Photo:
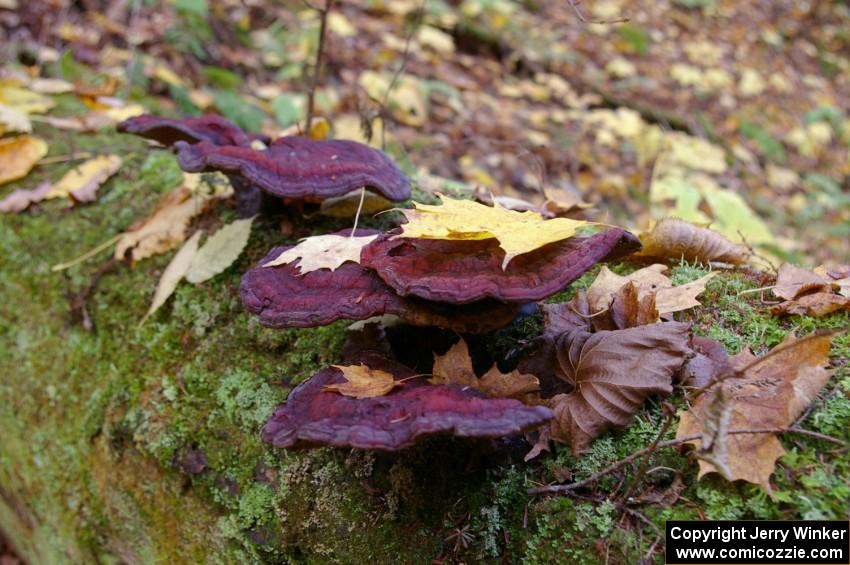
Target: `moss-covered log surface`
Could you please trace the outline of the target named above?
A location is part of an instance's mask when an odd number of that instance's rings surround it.
[[[260,327],[240,306],[237,290],[240,274],[280,238],[275,218],[259,218],[244,256],[222,275],[201,286],[182,284],[169,304],[139,328],[158,276],[170,258],[168,254],[104,273],[85,303],[94,328],[87,332],[70,306],[103,268],[104,256],[56,274],[49,267],[94,247],[151,211],[160,196],[179,182],[180,172],[170,152],[149,150],[138,140],[103,133],[75,138],[76,150],[120,150],[127,160],[120,173],[103,188],[99,203],[69,211],[64,203],[51,202],[0,222],[0,528],[29,563],[92,562],[267,562],[342,563],[519,562],[634,562],[660,548],[657,531],[670,518],[848,518],[850,457],[848,450],[808,437],[783,437],[788,452],[772,477],[773,496],[752,485],[727,483],[713,475],[697,481],[695,464],[684,451],[665,449],[654,452],[627,508],[616,498],[635,472],[633,465],[569,497],[530,498],[526,489],[549,482],[581,479],[652,442],[664,418],[659,401],[649,402],[629,429],[596,439],[590,452],[577,459],[562,447],[529,463],[521,462],[527,447],[520,439],[492,443],[435,438],[396,455],[334,449],[295,452],[277,451],[260,442],[259,428],[292,386],[339,358],[346,324],[310,330],[271,330]],[[706,306],[683,318],[694,322],[695,332],[718,339],[733,353],[746,345],[761,353],[794,331],[804,335],[818,328],[848,327],[850,316],[846,312],[819,318],[774,318],[758,292],[742,293],[770,282],[764,277],[738,272],[715,276],[701,300]],[[838,371],[802,426],[850,441],[850,338],[836,337],[831,354]],[[198,219],[197,224],[212,228],[235,217],[233,206],[221,206]],[[674,282],[687,282],[706,273],[702,267],[683,264],[673,268]],[[495,347],[540,329],[537,323],[491,338]],[[46,131],[54,155],[71,151],[66,139]],[[34,175],[56,174],[65,164],[39,168]],[[342,226],[325,223],[311,227],[324,233]],[[680,406],[684,395],[678,389],[671,400]],[[590,272],[574,288],[592,281]]]

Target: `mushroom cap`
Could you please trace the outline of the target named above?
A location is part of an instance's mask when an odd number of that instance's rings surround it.
[[[395,238],[398,230],[385,234],[363,248],[360,263],[376,272],[380,278],[402,296],[414,296],[429,300],[460,304],[490,298],[506,302],[529,302],[541,300],[562,290],[600,261],[616,259],[639,249],[640,241],[628,232],[617,227],[588,237],[576,237],[549,244],[537,250],[514,257],[503,271],[504,252],[496,239],[472,240],[447,240],[404,238]]]
[[[385,396],[359,399],[324,390],[326,385],[345,382],[341,370],[331,367],[320,371],[294,389],[289,395],[286,403],[278,407],[263,429],[262,438],[276,447],[295,448],[326,446],[392,451],[410,446],[422,437],[440,433],[466,437],[498,437],[516,434],[543,424],[552,418],[552,411],[542,406],[527,406],[516,400],[490,398],[475,389],[453,385],[430,385],[423,379],[407,380]],[[397,381],[412,377],[414,372],[399,364],[376,355],[370,357],[366,363],[369,367],[391,373]]]
[[[264,191],[279,197],[321,200],[340,196],[365,185],[390,201],[402,201],[410,198],[411,192],[409,180],[390,158],[381,151],[354,141],[344,140],[315,141],[299,136],[278,138],[265,150],[255,150],[248,147],[222,146],[202,142],[194,145],[177,142],[178,158],[181,167],[188,172],[220,171],[240,175]]]
[[[132,134],[156,141],[169,147],[180,141],[191,143],[205,142],[217,146],[250,146],[252,141],[257,140],[268,142],[268,138],[264,136],[246,133],[235,124],[220,116],[211,114],[202,116],[177,119],[148,114],[130,118],[118,124],[117,128],[119,132]]]
[[[482,333],[502,328],[512,320],[518,311],[518,306],[492,301],[480,301],[459,307],[415,298],[402,298],[371,271],[356,263],[347,262],[333,271],[322,269],[301,274],[297,265],[287,264],[272,267],[254,266],[243,275],[240,286],[240,294],[243,304],[248,311],[258,316],[261,324],[270,327],[312,327],[326,325],[340,319],[361,320],[385,314],[392,314],[413,325],[437,326],[463,333]],[[292,246],[274,248],[258,265],[262,265],[276,258]]]

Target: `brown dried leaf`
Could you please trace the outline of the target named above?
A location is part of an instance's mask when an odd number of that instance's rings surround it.
[[[831,288],[831,281],[825,277],[803,268],[787,263],[783,263],[780,267],[778,272],[777,279],[773,292],[776,296],[784,300],[789,301],[811,292],[829,292]]]
[[[495,365],[479,379],[474,372],[471,360],[466,342],[462,338],[444,355],[435,357],[433,376],[429,381],[433,384],[452,384],[471,387],[480,390],[492,397],[501,398],[515,398],[519,400],[526,400],[529,395],[539,390],[539,380],[532,375],[522,374],[516,370],[509,373],[501,373]]]
[[[686,221],[674,218],[665,218],[658,222],[651,231],[640,238],[644,246],[643,250],[638,254],[642,256],[663,259],[697,261],[703,262],[718,261],[737,265],[743,263],[747,257],[747,253],[744,248],[733,243],[720,233],[705,227],[701,227]]]
[[[634,272],[626,276],[617,275],[604,266],[597,277],[587,291],[587,299],[592,312],[597,313],[611,307],[615,296],[627,283],[633,283],[637,291],[636,299],[638,304],[644,303],[644,319],[651,319],[653,314],[645,297],[655,295],[655,307],[660,315],[681,311],[700,305],[695,297],[703,292],[708,281],[717,274],[712,272],[692,282],[674,287],[668,277],[663,274],[667,267],[661,264],[655,264]]]
[[[603,331],[592,334],[579,328],[559,337],[556,348],[562,378],[574,384],[575,390],[568,394],[557,395],[551,400],[555,416],[552,425],[552,438],[570,445],[575,454],[585,450],[591,441],[609,429],[627,425],[646,399],[653,394],[669,394],[672,390],[672,379],[690,354],[688,325],[677,322],[667,322],[616,331]]]
[[[681,412],[677,437],[682,438],[694,435],[702,435],[703,439],[690,442],[697,447],[699,453],[719,453],[725,450],[727,463],[724,475],[731,480],[743,480],[760,485],[769,490],[769,479],[774,469],[775,461],[786,452],[775,434],[761,433],[727,435],[726,446],[709,446],[705,449],[703,444],[710,436],[716,441],[721,440],[714,430],[717,418],[710,416],[719,412],[717,395],[724,395],[729,406],[728,431],[788,427],[808,407],[834,372],[826,369],[833,334],[814,334],[798,340],[792,335],[764,356],[757,359],[747,350],[729,360],[737,370],[737,377],[724,379],[697,397],[690,410]],[[723,472],[714,461],[702,458],[699,463],[701,476],[710,472]]]
[[[794,314],[818,317],[842,310],[850,310],[850,298],[840,295],[827,292],[818,292],[813,294],[807,294],[793,300],[788,300],[772,308],[771,312],[776,315],[783,314]]]
[[[347,382],[326,385],[323,390],[334,391],[346,396],[357,398],[370,398],[384,396],[403,381],[396,381],[391,373],[377,369],[373,369],[361,363],[360,365],[346,366],[334,365],[333,367],[341,371]]]
[[[184,182],[161,200],[156,209],[151,215],[130,227],[123,235],[116,245],[114,256],[121,261],[129,250],[133,263],[151,256],[169,251],[182,243],[186,237],[190,221],[205,210],[217,198],[226,197],[233,189],[229,187],[209,190],[201,180],[201,175],[184,174]]]

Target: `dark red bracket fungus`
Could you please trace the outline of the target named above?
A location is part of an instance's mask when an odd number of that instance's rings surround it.
[[[378,238],[362,249],[361,260],[363,265],[374,270],[386,283],[402,296],[414,296],[429,300],[459,304],[490,298],[506,302],[524,303],[541,300],[562,290],[599,262],[614,260],[640,249],[640,241],[634,236],[618,227],[587,237],[577,237],[549,244],[537,250],[513,258],[505,270],[501,269],[504,255],[496,239],[458,241],[404,238],[393,238],[399,231],[395,230]]]
[[[206,142],[218,146],[242,146],[249,147],[254,140],[258,140],[268,144],[269,138],[265,136],[246,133],[235,124],[220,116],[211,114],[198,117],[176,119],[147,114],[130,118],[117,125],[118,132],[133,134],[148,139],[154,140],[166,146],[170,147],[179,141],[194,143]]]
[[[248,147],[228,146],[223,147],[203,142],[193,145],[181,141],[176,144],[180,166],[187,172],[205,172],[218,171],[243,177],[253,185],[274,196],[315,201],[341,196],[357,188],[365,186],[391,201],[402,201],[411,197],[410,181],[386,154],[369,146],[348,140],[315,141],[302,137],[292,136],[277,139],[265,150],[256,150]]]
[[[511,322],[518,310],[518,306],[487,300],[458,306],[419,299],[400,297],[375,274],[358,264],[348,262],[333,271],[322,269],[301,274],[297,265],[288,264],[272,267],[256,266],[243,275],[240,286],[240,293],[243,304],[248,311],[258,316],[261,324],[270,327],[312,327],[326,325],[340,319],[361,320],[385,314],[392,314],[413,325],[436,326],[464,333],[483,333],[501,328]],[[262,265],[274,259],[290,247],[277,247],[258,263]]]
[[[490,438],[512,435],[540,426],[552,418],[552,411],[543,406],[527,406],[514,399],[493,399],[476,390],[453,385],[430,385],[423,378],[407,380],[386,396],[358,399],[325,390],[326,385],[345,382],[340,370],[327,367],[299,385],[290,393],[286,403],[278,407],[263,429],[262,438],[276,447],[295,448],[326,446],[392,451],[411,446],[420,438],[436,434],[451,434],[456,436]],[[369,367],[390,372],[398,381],[414,376],[413,371],[390,360],[370,356]]]

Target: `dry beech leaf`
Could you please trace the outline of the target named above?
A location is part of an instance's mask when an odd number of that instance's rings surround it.
[[[501,398],[514,398],[522,401],[527,399],[527,396],[539,390],[539,380],[532,375],[523,374],[515,370],[509,373],[502,373],[495,365],[479,379],[474,371],[466,342],[462,338],[444,355],[436,356],[432,372],[433,376],[429,382],[439,385],[450,384],[474,388],[478,389],[492,397]]]
[[[325,385],[324,390],[334,391],[346,396],[357,398],[371,398],[385,395],[404,381],[397,381],[391,373],[377,369],[373,369],[361,363],[360,365],[342,366],[333,364],[334,368],[339,370],[347,382],[335,384]]]
[[[592,440],[611,428],[628,425],[645,400],[653,394],[669,394],[672,390],[672,380],[691,353],[689,346],[689,325],[677,322],[666,322],[622,330],[591,333],[579,328],[557,337],[555,344],[560,376],[575,386],[573,393],[556,395],[549,402],[555,414],[551,431],[552,439],[568,444],[576,454],[584,451]]]
[[[789,301],[799,297],[804,294],[812,292],[830,291],[831,287],[831,281],[827,278],[811,271],[788,263],[783,263],[779,269],[775,286],[773,292],[776,296],[784,300]]]
[[[48,153],[47,143],[42,139],[28,135],[20,135],[15,137],[0,139],[0,185],[9,182],[25,177],[36,163]]]
[[[224,226],[207,239],[204,244],[195,255],[185,275],[186,279],[193,284],[197,284],[207,281],[225,270],[240,256],[248,241],[254,217],[237,220]]]
[[[634,272],[626,276],[617,275],[603,265],[599,274],[587,291],[587,297],[590,308],[593,313],[601,312],[611,306],[615,295],[629,282],[633,283],[637,290],[637,299],[640,303],[650,294],[655,296],[655,306],[659,314],[662,315],[684,310],[701,305],[695,298],[703,292],[708,281],[717,274],[712,272],[692,282],[674,287],[668,277],[662,273],[668,268],[661,264],[655,264]]]
[[[776,315],[782,314],[803,315],[807,316],[818,317],[842,310],[850,310],[850,298],[829,292],[816,292],[818,293],[804,295],[792,300],[788,300],[771,308],[771,312]]]
[[[563,218],[545,219],[538,213],[530,211],[518,212],[506,209],[497,203],[492,207],[468,200],[460,200],[438,195],[443,203],[437,206],[414,203],[415,210],[401,210],[409,222],[402,225],[402,233],[397,237],[455,240],[474,240],[496,238],[506,254],[502,265],[504,269],[513,257],[538,249],[548,244],[573,237],[579,228],[588,225],[588,222]]]
[[[149,216],[131,226],[117,243],[114,255],[116,259],[123,259],[128,250],[133,263],[154,255],[166,252],[178,246],[185,240],[190,221],[205,210],[215,199],[227,197],[233,191],[228,183],[222,183],[221,187],[210,187],[202,182],[201,175],[185,173],[183,184],[161,199],[155,211]]]
[[[185,243],[168,265],[161,276],[154,295],[150,308],[140,323],[140,326],[163,305],[175,290],[178,284],[184,277],[193,259],[197,252],[202,231],[198,230]]]
[[[40,113],[46,112],[55,106],[55,101],[50,97],[16,86],[0,86],[0,104],[8,106],[27,114]]]
[[[348,260],[359,264],[361,251],[363,247],[377,238],[378,234],[366,236],[354,237],[330,234],[308,237],[290,249],[282,253],[278,257],[262,266],[271,267],[299,261],[297,267],[302,274],[321,269],[335,270]]]
[[[700,435],[721,440],[712,429],[717,418],[710,415],[719,411],[716,396],[723,393],[729,406],[728,431],[788,427],[808,407],[834,372],[827,369],[830,345],[834,334],[814,334],[798,340],[792,335],[764,356],[757,359],[747,350],[729,360],[736,371],[736,377],[722,380],[698,396],[689,410],[680,412],[680,421],[677,433],[678,438]],[[702,440],[692,441],[699,453],[725,453],[725,469],[720,469],[710,458],[702,457],[699,462],[699,477],[710,472],[720,472],[730,480],[743,480],[760,485],[769,490],[769,479],[774,469],[776,460],[786,453],[775,434],[761,433],[757,434],[736,434],[725,436],[726,445],[703,448]]]
[[[723,235],[709,228],[701,227],[686,221],[674,218],[665,218],[658,222],[651,231],[640,238],[644,247],[639,256],[663,259],[696,261],[705,262],[716,261],[738,265],[744,262],[748,256],[745,249],[729,240]]]
[[[47,199],[69,197],[78,202],[90,202],[95,200],[97,191],[102,184],[118,171],[122,164],[122,159],[116,155],[106,155],[96,157],[84,162],[70,170],[55,184],[47,195]]]
[[[35,188],[30,190],[18,189],[14,191],[0,202],[0,213],[13,213],[23,211],[32,204],[44,200],[51,189],[52,185],[49,181],[44,181]]]

